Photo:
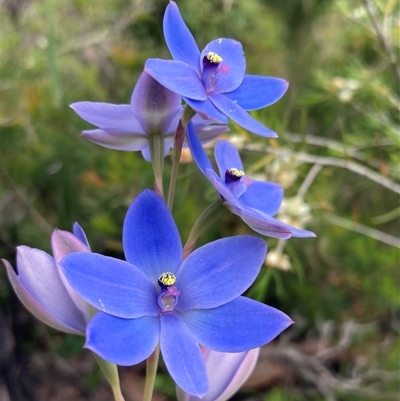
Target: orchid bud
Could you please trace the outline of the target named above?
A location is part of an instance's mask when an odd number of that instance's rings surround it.
[[[208,392],[201,398],[186,393],[177,386],[177,395],[178,401],[223,401],[227,400],[235,393],[236,393],[249,377],[253,371],[256,365],[259,356],[260,348],[253,349],[245,352],[233,353],[227,353],[214,351],[202,346],[202,352],[206,367],[209,384]]]

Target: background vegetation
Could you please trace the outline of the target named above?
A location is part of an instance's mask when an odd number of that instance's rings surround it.
[[[271,346],[266,347],[254,377],[235,399],[255,399],[268,401],[327,400],[397,400],[399,392],[400,331],[399,262],[399,81],[399,4],[394,0],[245,0],[177,0],[183,16],[201,48],[215,37],[229,37],[239,40],[244,46],[248,73],[283,77],[291,83],[287,95],[276,104],[253,115],[281,135],[278,140],[261,139],[232,124],[229,136],[240,148],[248,174],[283,184],[286,196],[280,217],[315,231],[317,239],[291,239],[286,243],[268,239],[269,249],[274,251],[248,295],[284,310],[295,319],[296,325]],[[162,18],[167,0],[118,0],[103,2],[92,0],[11,0],[3,2],[2,19],[1,143],[0,256],[14,262],[15,246],[24,244],[51,252],[49,235],[54,227],[69,230],[75,220],[83,226],[95,252],[122,257],[121,226],[127,207],[142,188],[152,186],[151,167],[137,154],[102,149],[80,137],[80,131],[90,126],[76,116],[67,105],[80,100],[127,103],[147,57],[170,58],[162,33]],[[88,355],[78,356],[82,340],[47,329],[22,308],[12,292],[3,269],[0,273],[1,363],[0,397],[9,393],[12,400],[107,400],[109,395]],[[185,239],[200,212],[216,195],[192,162],[181,166],[174,215]],[[202,243],[224,236],[250,231],[236,216],[228,214],[202,238]],[[125,391],[135,399],[134,377],[140,377],[140,368],[121,370]],[[161,372],[158,387],[163,396],[174,399],[171,382]],[[51,382],[65,383],[50,390]]]

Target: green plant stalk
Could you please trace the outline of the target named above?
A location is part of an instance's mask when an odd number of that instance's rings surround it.
[[[106,361],[99,356],[93,352],[93,354],[101,369],[105,377],[111,386],[114,398],[115,401],[125,401],[120,388],[120,384],[117,367],[115,364]]]
[[[161,132],[151,133],[149,140],[151,160],[155,180],[156,192],[160,193],[161,196],[164,196],[163,183],[164,155],[164,136]]]
[[[222,203],[220,199],[218,199],[211,204],[204,210],[195,223],[191,231],[183,249],[183,258],[185,259],[192,251],[201,235],[207,230],[220,218],[226,213],[227,209]]]
[[[151,401],[153,393],[154,387],[157,371],[159,359],[160,351],[160,347],[159,343],[154,351],[147,360],[146,369],[146,379],[144,392],[143,401]]]
[[[172,166],[168,196],[167,205],[172,212],[174,198],[179,166],[181,155],[182,148],[186,132],[187,125],[191,118],[195,115],[195,111],[188,105],[186,104],[180,121],[177,128],[174,139],[174,147],[172,155]]]

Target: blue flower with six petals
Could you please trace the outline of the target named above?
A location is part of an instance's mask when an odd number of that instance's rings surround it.
[[[253,230],[261,234],[281,239],[286,239],[292,237],[316,237],[313,232],[297,228],[281,222],[272,217],[278,212],[283,198],[283,190],[278,184],[267,182],[252,180],[244,174],[242,162],[239,153],[234,145],[224,140],[218,141],[215,147],[215,157],[220,173],[220,177],[216,174],[194,130],[193,124],[189,123],[187,129],[187,139],[194,159],[200,169],[219,193],[223,202],[232,212],[240,217]]]
[[[164,136],[164,154],[167,155],[169,151],[174,145],[174,135],[183,111],[181,96],[172,92],[161,85],[149,75],[144,72],[140,75],[132,94],[130,105],[93,102],[80,102],[74,103],[70,106],[81,118],[100,128],[83,131],[82,136],[101,146],[117,150],[132,151],[141,151],[144,158],[150,162],[149,136],[156,132],[161,132]],[[223,125],[209,125],[212,121],[207,121],[196,115],[193,120],[200,140],[205,143],[214,139],[229,128]]]
[[[126,261],[89,253],[76,253],[66,256],[61,263],[65,276],[76,291],[88,302],[101,311],[88,324],[86,335],[86,346],[106,360],[121,365],[137,364],[150,356],[159,342],[165,364],[174,381],[187,393],[200,396],[207,392],[207,375],[199,344],[219,352],[240,352],[259,347],[269,342],[293,322],[290,318],[278,310],[241,295],[254,281],[266,256],[266,243],[260,238],[246,235],[221,239],[199,248],[182,261],[182,245],[177,227],[163,199],[150,190],[145,190],[137,197],[128,210],[123,227],[123,243]]]
[[[244,128],[256,134],[267,137],[277,137],[276,133],[265,127],[246,112],[269,106],[279,100],[287,90],[288,84],[284,79],[251,75],[245,75],[246,63],[241,43],[231,39],[221,38],[209,43],[201,53],[191,33],[181,17],[178,6],[171,0],[164,14],[164,34],[167,45],[174,60],[148,59],[145,65],[145,71],[165,87],[182,96],[188,105],[200,115],[205,118],[213,119],[218,122],[226,122],[227,116]]]

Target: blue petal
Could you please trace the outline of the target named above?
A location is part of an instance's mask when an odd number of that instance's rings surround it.
[[[90,251],[90,246],[86,235],[83,229],[79,224],[80,223],[75,222],[73,225],[73,232],[74,236],[78,238],[81,242],[89,248]]]
[[[182,245],[177,227],[163,199],[153,191],[147,189],[140,193],[136,198],[130,207],[125,218],[123,229],[123,243],[126,259],[143,271],[153,284],[157,284],[158,277],[165,272],[170,272],[175,274],[182,260]]]
[[[131,98],[131,107],[132,113],[140,122],[144,130],[148,134],[155,132],[159,132],[166,133],[172,121],[176,115],[182,113],[182,100],[179,95],[167,89],[144,71],[139,77]]]
[[[206,124],[200,123],[202,124],[198,124],[194,121],[193,121],[195,128],[195,130],[199,139],[202,144],[206,144],[212,141],[222,134],[228,131],[229,131],[229,127],[228,127],[224,125],[212,125]],[[187,141],[185,141],[183,146],[186,147],[188,146]]]
[[[245,129],[256,134],[261,136],[274,138],[278,135],[273,131],[265,127],[252,117],[243,109],[236,103],[224,95],[216,94],[212,94],[208,97],[214,105],[223,113]]]
[[[231,301],[246,291],[256,278],[265,259],[267,247],[263,239],[253,236],[236,236],[218,240],[208,244],[196,250],[187,257],[178,271],[176,284],[180,291],[179,301],[176,310],[183,311],[193,309],[199,309],[214,308]]]
[[[126,151],[137,151],[142,149],[148,145],[148,137],[142,133],[135,133],[131,131],[128,132],[124,131],[109,129],[96,129],[94,130],[87,130],[82,132],[82,136],[86,138],[92,142],[96,144],[110,149]]]
[[[244,170],[242,162],[239,153],[233,144],[225,140],[221,140],[217,142],[214,151],[215,157],[219,170],[221,178],[224,179],[226,170],[230,168],[235,168],[242,171]]]
[[[292,235],[291,227],[277,220],[270,216],[255,209],[241,205],[239,207],[231,204],[231,211],[241,217],[244,222],[251,228],[255,231],[263,235],[272,237],[280,239],[289,239]]]
[[[146,316],[135,319],[124,319],[112,316],[100,311],[91,321],[87,327],[86,336],[87,338],[85,347],[91,350],[106,360],[113,363],[124,366],[129,366],[139,363],[148,358],[155,349],[159,340],[160,330],[159,316]]]
[[[102,129],[111,128],[115,130],[119,130],[133,132],[144,133],[141,125],[137,119],[133,115],[129,105],[118,105],[106,103],[92,102],[78,102],[70,105],[71,108],[84,120]]]
[[[235,90],[229,93],[225,93],[225,95],[245,110],[249,111],[251,110],[255,110],[266,107],[278,101],[285,93],[288,87],[288,82],[281,78],[257,76],[253,75],[245,75],[244,79],[240,86]]]
[[[175,382],[186,392],[196,396],[201,397],[207,392],[208,386],[207,376],[205,366],[200,349],[192,334],[179,317],[175,314],[165,314],[160,316],[161,322],[161,331],[160,340],[161,352],[168,371]]]
[[[174,92],[184,97],[197,100],[207,100],[207,95],[205,89],[201,81],[199,76],[195,70],[187,64],[180,61],[153,59],[147,59],[145,66],[145,72],[151,76],[162,85]]]
[[[262,346],[270,342],[293,322],[286,314],[274,308],[248,298],[240,297],[235,300],[227,304],[214,309],[202,310],[195,310],[179,313],[182,319],[190,329],[197,339],[199,343],[213,350],[223,352],[241,352]]]
[[[208,99],[204,101],[194,100],[190,98],[186,97],[184,99],[186,103],[202,117],[202,118],[211,120],[213,122],[227,124],[228,120],[225,115],[220,112]]]
[[[313,232],[297,228],[284,223],[258,210],[242,204],[241,206],[234,205],[231,211],[241,217],[244,222],[255,231],[261,234],[281,239],[287,239],[291,237],[307,238],[317,236]]]
[[[193,157],[196,163],[205,176],[207,169],[212,169],[212,166],[198,138],[192,121],[190,121],[187,127],[187,131],[186,135],[189,147]]]
[[[215,76],[215,85],[213,93],[221,93],[230,92],[239,87],[243,80],[246,68],[246,63],[241,43],[231,39],[220,38],[209,43],[200,55],[200,60],[201,62],[208,52],[215,52],[224,59],[218,67],[218,71]]]
[[[240,202],[232,191],[227,185],[224,180],[223,180],[212,170],[208,169],[207,172],[207,177],[211,183],[222,197],[224,202],[229,204],[227,206],[231,205],[240,208],[242,207]]]
[[[157,289],[138,268],[124,261],[109,257],[97,254],[76,252],[66,256],[61,262],[62,270],[68,281],[75,290],[89,303],[98,309],[116,316],[127,318],[140,317],[146,315],[158,315],[157,296],[158,296]]]
[[[179,9],[176,3],[171,0],[165,11],[163,25],[165,39],[170,52],[173,58],[189,65],[199,73],[200,73],[199,62],[200,51],[192,35],[181,16]]]
[[[268,182],[256,181],[252,181],[251,185],[248,185],[245,193],[241,195],[240,202],[245,205],[258,210],[262,212],[272,216],[276,214],[280,207],[283,197],[283,189],[277,184]]]

